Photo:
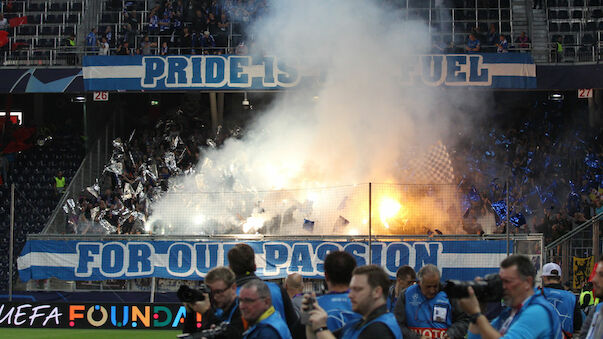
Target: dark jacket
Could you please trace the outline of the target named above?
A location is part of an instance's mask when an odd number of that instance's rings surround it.
[[[451,339],[459,339],[464,338],[467,333],[469,325],[469,316],[461,311],[457,301],[451,298],[450,301],[452,312],[452,325],[448,328],[446,332]],[[402,290],[399,295],[393,312],[401,328],[404,339],[420,339],[421,335],[409,329],[407,325],[405,307],[406,305],[405,290]]]
[[[226,332],[221,335],[214,337],[218,339],[238,339],[242,338],[242,334],[244,331],[244,325],[238,305],[238,299],[230,305],[230,307],[222,312],[216,312],[216,309],[212,308],[204,314],[202,316],[202,324],[201,328],[197,328],[196,316],[196,312],[187,312],[183,328],[183,333],[189,333],[193,334],[208,329],[213,325],[219,326],[224,321],[228,321],[230,318],[230,323],[227,328]]]

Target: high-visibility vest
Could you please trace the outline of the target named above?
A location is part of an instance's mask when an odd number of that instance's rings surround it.
[[[65,183],[66,181],[65,177],[60,178],[54,177],[56,183],[56,187],[58,188],[62,188],[65,187]]]
[[[591,291],[584,291],[582,292],[581,292],[579,300],[581,306],[586,306],[595,305],[599,303],[599,298],[593,298],[593,292]],[[584,305],[584,298],[588,295],[590,296],[590,300],[588,304],[586,305]]]

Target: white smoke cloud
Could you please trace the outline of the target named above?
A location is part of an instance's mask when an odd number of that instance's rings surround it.
[[[195,175],[176,179],[182,191],[169,193],[153,206],[154,214],[148,226],[160,220],[167,228],[155,232],[190,234],[256,231],[270,224],[271,231],[282,234],[301,233],[303,218],[327,225],[319,229],[329,232],[341,215],[351,223],[349,233],[363,232],[368,217],[365,208],[368,204],[366,186],[360,185],[370,182],[405,182],[401,169],[409,159],[438,140],[447,138],[452,121],[458,117],[455,109],[467,99],[445,94],[447,90],[402,86],[397,75],[401,71],[404,56],[429,53],[431,36],[425,23],[401,21],[398,12],[373,1],[276,0],[269,5],[269,14],[251,27],[251,50],[284,59],[305,72],[323,71],[323,81],[315,86],[290,90],[279,97],[247,131],[243,139],[228,139],[220,149],[207,149]],[[295,225],[295,231],[282,226],[286,224]],[[337,189],[323,190],[319,188],[343,186]],[[274,191],[301,188],[305,190]]]

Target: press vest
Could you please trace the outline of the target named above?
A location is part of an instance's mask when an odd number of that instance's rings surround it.
[[[574,311],[576,304],[576,298],[574,294],[570,292],[563,290],[547,287],[543,287],[543,295],[548,302],[557,310],[562,330],[570,333],[574,333],[573,322],[573,317]]]
[[[54,177],[54,179],[56,183],[56,187],[59,188],[63,188],[65,185],[65,181],[66,183],[65,177],[63,177],[59,179],[58,177]]]
[[[259,338],[259,330],[263,327],[271,327],[277,331],[280,339],[291,339],[292,337],[290,332],[285,322],[280,316],[278,312],[273,312],[270,316],[262,320],[256,324],[252,326],[246,331],[242,334],[244,339],[252,339]],[[278,339],[276,338],[260,338],[263,339]]]
[[[405,290],[405,308],[407,325],[410,329],[419,334],[434,338],[440,338],[452,324],[452,307],[447,295],[443,292],[439,292],[434,298],[428,300],[421,292],[419,285],[412,285]]]
[[[283,301],[283,297],[281,293],[280,286],[272,282],[265,282],[269,288],[271,296],[272,302],[272,304],[282,319],[287,319],[285,315],[285,309]],[[241,287],[237,285],[237,295],[238,297],[239,293]]]
[[[343,335],[342,335],[341,339],[357,339],[360,334],[366,327],[373,323],[380,322],[384,324],[389,328],[393,335],[394,339],[402,339],[402,333],[394,315],[388,312],[389,313],[384,313],[360,327],[359,328],[355,328],[358,322],[362,321],[362,319],[357,320],[353,322],[346,324],[342,331]],[[377,339],[385,339],[383,338],[374,338]]]
[[[603,326],[603,314],[601,310],[603,304],[600,304],[596,306],[594,315],[590,326],[587,333],[586,339],[596,339],[595,337],[597,328],[597,324],[599,326]]]
[[[539,290],[538,292],[530,297],[517,313],[512,320],[508,327],[509,329],[515,321],[521,317],[522,311],[532,305],[539,305],[543,307],[548,313],[550,322],[552,326],[554,333],[552,337],[544,338],[540,339],[559,339],[563,338],[563,334],[561,330],[561,326],[557,312],[553,307],[542,295]],[[510,315],[512,310],[509,306],[502,311],[502,312],[498,318],[498,326],[497,330],[500,330],[500,327]]]
[[[320,307],[324,309],[328,315],[327,322],[327,326],[331,332],[332,332],[342,327],[348,323],[353,322],[362,318],[360,314],[352,311],[352,305],[350,300],[348,297],[348,292],[344,292],[342,293],[329,293],[318,297],[317,300]]]

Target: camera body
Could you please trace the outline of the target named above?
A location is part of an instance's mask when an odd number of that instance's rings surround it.
[[[310,315],[309,312],[314,309],[314,306],[313,305],[316,300],[314,297],[310,297],[309,296],[308,301],[306,304],[308,307],[304,310],[303,311],[300,318],[300,322],[302,325],[306,325],[309,324],[309,319]]]
[[[205,300],[204,294],[210,294],[211,290],[206,284],[201,284],[200,289],[192,289],[186,285],[181,285],[178,291],[177,290],[177,295],[178,299],[182,302],[193,303],[197,301],[201,301]]]
[[[229,323],[225,321],[212,328],[203,330],[199,332],[182,334],[177,336],[177,338],[182,339],[202,339],[200,338],[212,339],[224,335],[228,329]]]
[[[472,287],[478,300],[481,302],[499,302],[503,297],[504,293],[502,285],[502,281],[497,273],[486,275],[483,280],[462,281],[458,280],[447,280],[443,289],[446,294],[452,299],[469,297],[468,287]]]

